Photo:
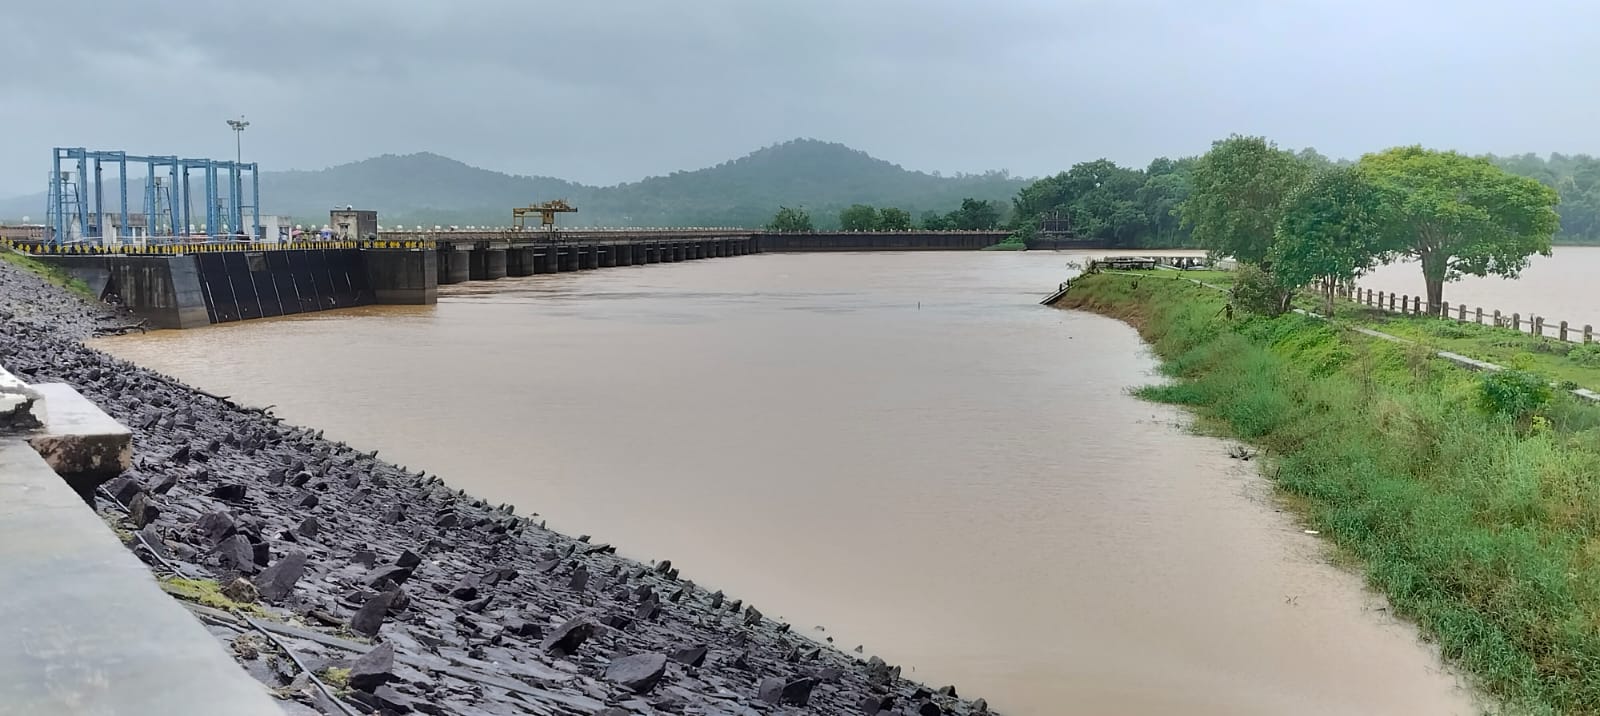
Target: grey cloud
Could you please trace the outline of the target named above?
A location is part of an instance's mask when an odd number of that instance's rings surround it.
[[[41,191],[51,145],[227,157],[233,140],[222,119],[244,113],[251,119],[244,152],[270,169],[316,168],[387,152],[434,151],[493,169],[608,183],[716,163],[773,142],[803,136],[839,141],[912,168],[1041,174],[1102,156],[1129,163],[1202,151],[1210,140],[1236,131],[1268,134],[1283,143],[1347,157],[1393,144],[1418,142],[1473,151],[1599,152],[1593,85],[1600,7],[1578,2],[1507,4],[1484,0],[1397,2],[1110,0],[741,0],[574,2],[389,0],[286,0],[272,3],[91,0],[85,3],[13,3],[0,19],[11,68],[0,73],[0,195]]]

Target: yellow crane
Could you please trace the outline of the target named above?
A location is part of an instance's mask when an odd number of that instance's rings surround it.
[[[525,217],[529,214],[539,214],[541,221],[541,226],[553,233],[555,224],[555,214],[560,213],[569,213],[578,211],[563,199],[557,199],[552,201],[521,207],[512,208],[514,229],[519,230],[525,229]]]

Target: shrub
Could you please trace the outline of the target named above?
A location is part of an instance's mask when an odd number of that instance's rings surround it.
[[[1253,264],[1242,264],[1235,273],[1235,281],[1231,294],[1231,300],[1234,307],[1242,311],[1267,316],[1278,316],[1285,312],[1290,293],[1282,287],[1271,273]]]
[[[1549,403],[1553,396],[1552,388],[1545,379],[1535,374],[1520,370],[1504,370],[1483,375],[1479,385],[1478,404],[1485,412],[1510,418],[1521,424],[1528,424],[1535,412]]]
[[[1574,346],[1566,356],[1583,367],[1600,368],[1600,344],[1593,343]]]

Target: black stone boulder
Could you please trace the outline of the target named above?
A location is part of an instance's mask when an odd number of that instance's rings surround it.
[[[644,653],[624,657],[611,661],[605,672],[605,679],[637,694],[646,694],[652,690],[665,673],[667,656],[657,653]]]
[[[233,519],[227,512],[221,511],[204,514],[196,523],[196,529],[206,545],[214,546],[237,533],[237,527]]]
[[[814,679],[807,677],[791,680],[780,677],[768,677],[761,682],[758,688],[758,697],[762,700],[775,705],[808,706],[813,687],[817,684]]]
[[[348,682],[352,688],[370,692],[395,679],[394,670],[394,646],[386,642],[359,657],[351,664]]]
[[[369,573],[367,580],[368,585],[376,586],[384,580],[390,580],[397,584],[404,584],[412,575],[412,568],[392,565],[378,568]]]
[[[215,549],[224,568],[233,570],[243,574],[255,574],[258,568],[255,562],[254,548],[246,537],[240,534],[234,534],[221,542]]]
[[[386,616],[398,596],[398,592],[392,591],[378,594],[370,598],[352,617],[349,624],[351,631],[370,638],[377,635]]]
[[[209,495],[214,498],[227,502],[232,502],[236,503],[244,500],[247,493],[247,489],[245,485],[234,483],[225,483],[210,490]]]
[[[156,521],[162,513],[161,507],[155,503],[154,498],[145,492],[137,493],[128,505],[131,518],[136,528],[142,528]]]
[[[699,667],[703,665],[707,657],[709,650],[707,645],[702,644],[677,650],[669,657],[674,661],[693,667]]]
[[[589,638],[593,631],[594,625],[584,618],[579,617],[568,621],[550,632],[544,639],[541,644],[542,649],[548,653],[560,656],[575,654],[578,648]]]
[[[257,575],[253,581],[262,598],[270,602],[281,601],[293,593],[294,586],[303,575],[307,561],[306,553],[296,551],[289,554]]]

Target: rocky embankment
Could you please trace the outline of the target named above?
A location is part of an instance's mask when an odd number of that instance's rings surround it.
[[[82,346],[80,340],[130,322],[109,308],[90,305],[9,264],[0,263],[0,362],[29,382],[60,381],[72,384],[135,432],[135,468],[104,487],[99,510],[175,593],[187,594],[191,607],[248,670],[281,698],[286,714],[572,714],[970,714],[987,712],[984,702],[959,699],[951,687],[934,690],[900,678],[900,669],[817,643],[732,597],[692,584],[667,560],[647,565],[617,556],[610,546],[549,531],[535,515],[452,491],[440,478],[390,464],[308,429],[285,425],[265,411],[244,407]]]

